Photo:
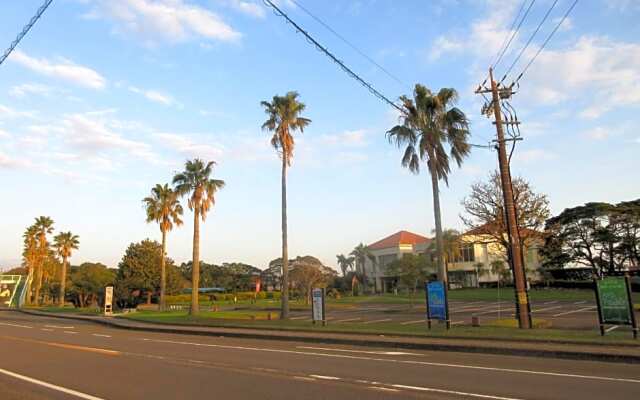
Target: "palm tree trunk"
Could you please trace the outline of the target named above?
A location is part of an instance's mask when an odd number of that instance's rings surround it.
[[[193,246],[192,275],[192,297],[190,313],[191,315],[195,315],[199,313],[199,280],[200,276],[199,255],[199,238],[200,234],[199,229],[199,218],[200,212],[199,208],[195,207],[194,214],[194,223]]]
[[[27,278],[26,294],[25,298],[25,302],[28,306],[32,304],[32,285],[34,277],[34,267],[33,262],[29,261],[29,270]]]
[[[434,214],[436,234],[436,242],[437,264],[438,280],[442,281],[446,286],[448,283],[448,279],[446,267],[444,263],[444,248],[441,218],[441,214],[438,181],[437,173],[433,162],[428,164],[431,178],[433,197]],[[431,161],[434,158],[430,155]]]
[[[286,185],[286,174],[287,162],[286,151],[282,158],[282,204],[282,271],[281,294],[281,312],[280,319],[288,319],[289,315],[289,298],[288,287],[289,283],[288,276],[288,246],[287,223],[287,208]]]
[[[63,259],[61,271],[61,278],[59,292],[59,306],[64,308],[65,298],[66,275],[67,263],[67,259],[66,255]]]
[[[38,266],[36,274],[36,283],[35,296],[34,305],[39,306],[41,302],[40,301],[40,293],[42,285],[44,261],[43,257],[38,264]]]
[[[165,260],[166,254],[166,232],[164,229],[162,232],[162,244],[161,267],[161,271],[160,294],[160,301],[159,307],[160,311],[165,311],[166,306],[165,302],[166,280],[166,268],[165,264],[166,264]]]

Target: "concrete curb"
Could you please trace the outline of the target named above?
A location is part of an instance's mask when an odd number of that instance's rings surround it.
[[[489,345],[478,345],[454,343],[444,343],[440,341],[452,339],[440,339],[432,342],[411,340],[405,337],[376,335],[369,338],[357,337],[353,334],[345,333],[331,333],[326,336],[303,334],[293,331],[271,331],[246,328],[211,327],[207,330],[182,328],[174,325],[165,327],[157,324],[136,321],[135,325],[114,319],[99,319],[90,316],[68,315],[55,314],[28,310],[16,310],[22,313],[37,316],[83,321],[126,330],[200,336],[209,336],[286,341],[291,341],[359,346],[384,347],[389,348],[473,353],[482,354],[505,355],[607,362],[636,364],[640,364],[640,355],[572,350],[541,348],[545,344],[528,342],[532,347],[527,348]],[[557,347],[567,345],[558,344]]]

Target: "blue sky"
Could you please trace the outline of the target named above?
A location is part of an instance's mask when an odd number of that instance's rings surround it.
[[[361,87],[256,0],[55,0],[44,16],[0,69],[0,171],[3,217],[0,239],[0,268],[19,263],[23,231],[39,214],[52,216],[58,230],[71,230],[80,236],[81,246],[71,262],[99,261],[115,267],[130,242],[159,237],[158,227],[145,223],[141,200],[155,183],[167,183],[187,158],[198,157],[219,162],[215,175],[227,182],[202,230],[202,259],[209,262],[244,261],[262,268],[280,252],[280,164],[260,126],[265,117],[258,102],[297,89],[313,123],[298,139],[289,179],[290,255],[313,254],[333,267],[336,253],[348,253],[359,241],[369,243],[402,229],[429,235],[434,226],[428,175],[413,176],[399,166],[400,152],[385,141],[384,133],[395,124],[398,114]],[[640,89],[640,1],[634,0],[582,0],[525,77],[512,104],[518,109],[525,140],[519,144],[513,163],[514,174],[522,175],[550,199],[553,212],[589,201],[617,202],[638,197],[637,159],[640,148],[639,117]],[[460,92],[460,107],[470,116],[473,143],[485,143],[492,139],[493,127],[480,113],[481,101],[473,93],[504,39],[521,2],[488,0],[399,1],[395,0],[343,1],[299,0],[308,8],[401,80],[401,85],[380,71],[287,0],[278,1],[285,11],[378,89],[394,100],[417,81],[431,88],[454,87]],[[496,152],[477,148],[442,190],[443,223],[448,227],[462,229],[460,203],[473,182],[485,178],[496,165]],[[7,46],[42,1],[2,2],[0,17],[0,40]],[[169,234],[169,255],[180,263],[191,258],[192,213],[187,210],[184,226]],[[553,1],[539,0],[497,71],[502,74]],[[515,70],[519,72],[572,1],[561,0]]]

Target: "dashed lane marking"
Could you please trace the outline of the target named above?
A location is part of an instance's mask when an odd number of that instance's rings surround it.
[[[434,388],[414,386],[394,384],[390,387],[409,390],[439,393],[468,397],[488,399],[495,400],[520,400],[520,399],[509,397],[505,397],[464,392]]]
[[[442,363],[413,360],[402,360],[386,358],[379,358],[342,354],[336,354],[280,349],[237,346],[229,345],[211,344],[155,339],[140,339],[149,342],[215,348],[222,349],[237,350],[291,354],[307,356],[338,358],[357,360],[385,362],[390,363],[413,365],[419,365],[448,368],[455,368],[510,373],[560,377],[590,380],[631,383],[640,384],[640,379],[620,378],[590,375],[571,374],[565,373],[530,370],[493,367],[459,364]]]
[[[589,306],[591,307],[587,307],[576,310],[574,310],[553,315],[553,317],[557,317],[571,314],[588,311],[592,310],[596,308],[596,306]]]
[[[62,331],[66,334],[76,334],[79,332],[71,331]]]
[[[387,392],[400,392],[400,390],[392,388],[390,388],[379,386],[368,386],[369,389],[372,389]]]
[[[53,390],[83,399],[90,400],[104,400],[104,399],[91,395],[67,388],[43,381],[35,379],[30,377],[6,370],[0,368],[0,373],[14,378]]]
[[[74,326],[67,326],[49,325],[45,325],[46,328],[63,329],[74,329]]]
[[[0,325],[15,327],[22,328],[32,329],[34,327],[30,326],[22,325],[18,324],[4,323],[0,323]]]
[[[424,323],[426,321],[422,319],[420,320],[409,321],[401,322],[400,325],[407,325],[420,323]]]
[[[309,377],[324,380],[333,380],[331,381],[341,380],[341,378],[332,376],[317,375],[311,374],[313,375],[309,375]]]
[[[384,322],[392,321],[392,319],[378,319],[380,320],[376,320],[368,321],[364,322],[364,324],[370,324]]]
[[[95,334],[95,333],[91,335],[98,337],[110,338],[112,337],[111,335],[101,334]]]

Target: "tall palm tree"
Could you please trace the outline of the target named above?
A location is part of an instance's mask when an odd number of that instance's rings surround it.
[[[79,246],[79,237],[71,232],[62,232],[54,237],[54,247],[57,253],[62,259],[61,277],[59,291],[59,306],[64,308],[65,290],[68,260],[72,254],[72,250],[77,250]]]
[[[370,259],[375,266],[375,258],[368,247],[362,243],[361,243],[355,247],[350,254],[350,255],[354,257],[356,265],[356,270],[359,266],[362,269],[363,285],[366,288],[368,284],[366,273],[365,266],[366,259]],[[374,284],[376,290],[377,288],[377,284],[374,276]]]
[[[348,273],[349,269],[353,267],[353,264],[355,260],[353,256],[345,256],[344,254],[336,255],[338,264],[340,266],[342,274],[344,277]]]
[[[173,230],[174,224],[179,227],[183,222],[180,217],[183,213],[183,209],[178,199],[178,194],[170,188],[168,184],[157,184],[152,188],[150,196],[144,198],[143,201],[146,211],[147,217],[147,223],[158,222],[162,236],[162,243],[160,267],[161,272],[160,293],[160,311],[165,311],[166,305],[165,299],[166,291],[166,238],[167,232]]]
[[[25,299],[28,305],[31,303],[31,290],[32,284],[35,274],[38,254],[38,250],[37,246],[38,242],[38,232],[36,226],[32,225],[27,228],[23,234],[24,242],[24,248],[23,252],[24,264],[27,269],[28,273],[26,291],[27,294]]]
[[[423,85],[415,84],[414,99],[403,96],[399,98],[402,103],[403,114],[400,118],[401,124],[395,126],[387,132],[388,139],[399,147],[406,146],[401,162],[402,166],[408,168],[412,173],[419,174],[421,162],[425,162],[431,177],[436,234],[438,279],[447,283],[446,270],[444,260],[444,250],[439,193],[439,181],[443,180],[448,186],[448,176],[451,170],[450,165],[450,157],[460,166],[470,152],[470,146],[468,142],[469,132],[468,120],[465,114],[455,106],[458,96],[456,90],[449,88],[443,88],[436,95]]]
[[[197,158],[196,159],[187,161],[184,170],[173,177],[174,189],[179,196],[184,196],[189,195],[188,202],[188,206],[194,213],[193,253],[192,266],[192,299],[190,312],[193,316],[199,313],[199,305],[198,298],[199,292],[200,264],[199,248],[200,246],[200,218],[204,222],[208,213],[215,203],[215,193],[226,185],[224,181],[212,178],[213,170],[215,163],[214,161],[205,162]]]
[[[40,306],[40,292],[42,285],[44,265],[49,249],[49,244],[47,241],[47,235],[52,233],[54,221],[50,217],[44,216],[39,216],[36,220],[34,225],[37,231],[38,245],[38,254],[37,271],[35,295],[35,304]]]
[[[288,250],[287,221],[286,172],[291,163],[295,143],[292,133],[298,130],[302,133],[312,120],[300,116],[306,105],[298,101],[298,92],[292,91],[283,96],[274,96],[271,102],[265,101],[260,102],[269,118],[262,124],[262,129],[273,132],[271,143],[278,153],[282,162],[281,184],[282,196],[282,276],[281,319],[288,319],[289,311],[288,283]]]

